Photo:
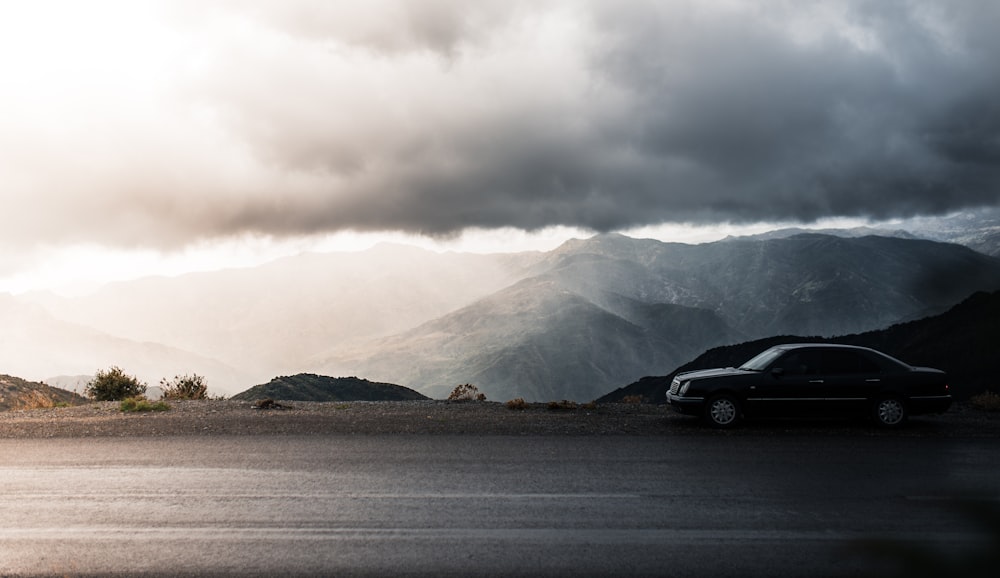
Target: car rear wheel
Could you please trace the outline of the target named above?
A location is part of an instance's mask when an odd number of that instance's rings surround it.
[[[734,426],[739,421],[740,415],[740,408],[738,402],[733,396],[726,394],[722,394],[709,399],[705,407],[705,412],[704,417],[707,423],[713,427],[720,428],[728,428]]]
[[[888,396],[877,399],[873,407],[873,418],[878,426],[886,428],[893,428],[902,426],[906,421],[908,416],[908,412],[906,407],[902,400],[896,397]]]

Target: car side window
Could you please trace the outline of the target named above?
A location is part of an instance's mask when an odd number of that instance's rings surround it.
[[[805,351],[793,351],[784,356],[775,363],[775,367],[779,367],[783,369],[785,375],[796,376],[802,376],[815,375],[819,373],[821,368],[821,358],[817,351],[803,350]]]
[[[863,355],[854,351],[830,350],[823,353],[823,373],[829,375],[866,374],[879,373],[880,369],[878,365]]]

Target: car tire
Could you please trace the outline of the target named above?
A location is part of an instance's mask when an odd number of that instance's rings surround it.
[[[884,396],[876,399],[872,409],[872,417],[877,426],[884,428],[897,428],[904,425],[908,417],[908,410],[903,400],[895,396]]]
[[[741,416],[741,409],[739,403],[736,398],[731,395],[725,394],[721,394],[712,397],[706,402],[704,413],[704,419],[711,427],[722,429],[734,427],[739,421]]]

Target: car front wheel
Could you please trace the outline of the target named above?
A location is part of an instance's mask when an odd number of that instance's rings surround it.
[[[908,417],[908,413],[905,405],[902,400],[896,397],[884,397],[877,399],[873,407],[873,418],[878,426],[888,428],[893,428],[902,426]]]
[[[740,408],[737,400],[731,395],[724,394],[710,398],[706,404],[704,418],[712,427],[721,428],[728,428],[733,426],[739,421],[740,415]]]

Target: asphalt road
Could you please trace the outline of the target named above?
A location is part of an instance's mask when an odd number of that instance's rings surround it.
[[[0,440],[0,575],[444,575],[561,575],[779,576],[883,574],[896,559],[879,560],[859,550],[856,543],[878,537],[899,540],[928,552],[965,560],[984,548],[985,536],[962,510],[970,503],[980,511],[1000,505],[1000,448],[995,441],[867,436],[772,437],[756,432],[743,436],[690,435],[679,437],[278,436],[31,440]]]

